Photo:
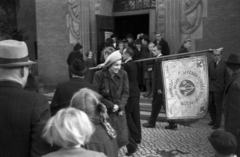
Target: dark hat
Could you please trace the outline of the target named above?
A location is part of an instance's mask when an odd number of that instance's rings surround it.
[[[80,76],[83,76],[87,71],[87,67],[85,65],[84,61],[82,59],[76,58],[73,62],[69,68],[69,70],[72,74]]]
[[[110,37],[112,38],[117,37],[115,34],[112,34]]]
[[[141,38],[149,42],[150,41],[148,35],[143,35]]]
[[[74,46],[74,50],[78,50],[82,49],[82,45],[79,43],[78,43]]]
[[[126,38],[132,38],[133,40],[133,38],[132,34],[128,34],[127,33]]]
[[[135,42],[135,44],[142,44],[141,40],[139,39],[138,38]]]
[[[235,150],[237,146],[237,141],[235,137],[229,132],[222,131],[220,130],[215,130],[208,138],[208,139],[211,144],[216,151],[221,154],[226,155],[234,154]]]
[[[226,60],[226,64],[233,64],[240,65],[240,55],[238,54],[230,54],[230,55],[227,61]]]
[[[28,49],[26,43],[21,41],[11,40],[2,40],[4,41],[0,41],[0,67],[17,67],[31,65],[36,63],[37,62],[30,61],[28,55]]]
[[[107,38],[105,42],[105,47],[109,47],[112,46],[113,48],[113,44],[114,42],[112,38]]]

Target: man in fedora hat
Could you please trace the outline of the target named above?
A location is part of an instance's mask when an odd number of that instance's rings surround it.
[[[240,115],[240,55],[238,54],[231,54],[226,62],[228,70],[231,76],[231,79],[226,89],[225,94],[225,131],[231,132],[237,139],[238,143],[240,143],[240,122],[239,123]],[[237,147],[235,154],[238,156],[240,156],[240,144]]]
[[[21,157],[37,157],[42,156],[50,152],[50,146],[41,138],[43,127],[44,129],[45,124],[50,117],[49,105],[45,97],[38,94],[27,91],[23,89],[26,84],[29,73],[29,66],[36,63],[29,60],[28,55],[28,51],[26,43],[13,40],[5,40],[0,42],[0,108],[0,148],[1,156],[6,157],[14,156]]]
[[[90,84],[87,80],[84,79],[84,75],[86,74],[88,70],[83,60],[81,59],[75,59],[73,63],[69,66],[69,72],[71,75],[72,76],[69,81],[64,82],[57,85],[56,91],[55,91],[53,99],[50,106],[52,116],[53,115],[55,115],[60,109],[64,108],[69,107],[71,98],[72,98],[73,94],[82,88],[89,88],[93,90],[95,90],[95,89],[94,85]]]
[[[217,129],[219,128],[221,124],[222,110],[223,106],[223,102],[224,92],[228,82],[229,82],[229,74],[227,70],[226,64],[222,61],[221,56],[222,58],[222,48],[218,48],[220,49],[215,49],[213,52],[213,56],[214,60],[210,62],[209,67],[209,113],[211,118],[211,122],[208,124],[211,126],[213,126],[212,129]]]

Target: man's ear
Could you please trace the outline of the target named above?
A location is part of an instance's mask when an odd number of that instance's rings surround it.
[[[20,76],[22,79],[25,75],[25,72],[24,67],[21,67],[20,70]]]

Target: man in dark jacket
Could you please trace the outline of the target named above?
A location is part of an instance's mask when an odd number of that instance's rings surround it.
[[[239,123],[240,115],[240,68],[240,55],[238,54],[231,54],[226,62],[228,70],[231,76],[230,82],[229,83],[226,89],[225,94],[225,131],[231,132],[237,139],[238,145],[235,154],[240,157],[240,121]]]
[[[50,117],[49,105],[46,99],[42,96],[38,94],[27,91],[26,92],[23,88],[26,84],[29,73],[29,65],[36,63],[28,60],[28,52],[26,43],[13,40],[5,40],[0,42],[0,108],[0,153],[2,157],[39,157],[44,155],[50,152],[50,146],[41,137],[43,128]]]
[[[160,45],[162,47],[162,51],[161,51],[163,56],[171,54],[170,53],[170,52],[168,44],[162,37],[161,33],[157,33],[156,36],[156,40],[154,42],[155,45]]]
[[[127,122],[129,130],[130,135],[129,144],[125,147],[127,147],[128,153],[125,155],[130,155],[134,153],[135,152],[137,148],[137,144],[135,143],[140,143],[141,141],[141,132],[140,113],[140,107],[139,103],[140,99],[140,92],[137,81],[137,69],[136,65],[132,59],[133,54],[134,56],[134,51],[130,48],[128,48],[123,51],[123,59],[124,63],[123,66],[128,75],[129,85],[129,97],[127,103],[125,107]]]
[[[69,71],[72,77],[69,81],[58,84],[58,85],[54,94],[54,96],[50,107],[51,111],[51,114],[55,116],[56,112],[63,108],[68,107],[70,104],[71,99],[74,93],[81,89],[82,88],[89,88],[93,90],[95,90],[94,85],[90,84],[87,80],[84,79],[84,76],[87,71],[87,67],[85,67],[84,61],[80,59],[75,59],[71,66],[69,67]]]
[[[159,113],[160,113],[161,107],[162,107],[164,102],[163,101],[163,90],[164,90],[162,77],[161,73],[161,69],[162,65],[161,66],[162,60],[156,58],[154,66],[153,75],[153,93],[152,108],[151,115],[147,123],[145,123],[141,126],[148,128],[155,128],[156,121]],[[162,55],[161,52],[161,48],[159,45],[155,45],[154,49],[153,47],[153,52],[154,56],[159,57]]]
[[[229,80],[229,76],[226,65],[222,60],[221,58],[222,54],[222,48],[220,49],[215,49],[213,52],[214,59],[209,65],[209,111],[211,119],[211,121],[208,125],[213,126],[213,129],[217,129],[219,128],[221,124],[222,110],[223,106],[223,102],[224,92],[226,87]]]

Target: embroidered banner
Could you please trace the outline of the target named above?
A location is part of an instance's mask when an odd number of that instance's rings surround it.
[[[166,114],[168,119],[196,119],[204,117],[206,115],[208,106],[208,97],[209,93],[208,80],[208,75],[207,58],[204,54],[199,56],[196,56],[184,58],[169,60],[162,62],[162,69],[164,86],[165,92]]]

